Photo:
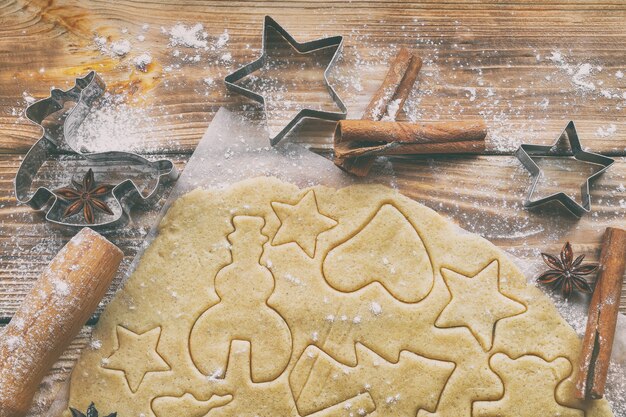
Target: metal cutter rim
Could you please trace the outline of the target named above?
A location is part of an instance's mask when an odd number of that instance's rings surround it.
[[[243,66],[225,77],[224,81],[228,89],[251,99],[263,105],[263,109],[267,123],[267,104],[264,96],[249,89],[241,86],[236,83],[264,66],[267,60],[266,45],[266,32],[268,28],[275,30],[300,54],[304,54],[318,50],[333,47],[337,48],[323,73],[324,82],[333,100],[340,110],[340,112],[309,109],[305,108],[300,110],[280,132],[270,139],[270,144],[274,146],[280,142],[303,118],[314,118],[332,121],[344,120],[347,115],[347,108],[328,80],[328,72],[337,59],[343,44],[343,36],[337,36],[324,38],[302,43],[297,42],[285,29],[269,16],[265,16],[264,21],[262,45],[262,53],[260,57],[252,62]]]
[[[114,151],[94,153],[82,153],[76,150],[65,139],[73,136],[96,100],[101,97],[105,90],[105,84],[95,71],[90,71],[86,76],[77,78],[74,86],[66,90],[52,88],[50,95],[27,106],[25,113],[26,118],[42,128],[41,137],[35,142],[22,161],[14,179],[14,185],[17,202],[27,204],[35,210],[47,209],[45,219],[55,224],[70,227],[90,227],[95,229],[112,228],[126,223],[129,219],[128,213],[130,205],[154,199],[162,182],[177,179],[178,171],[171,160],[151,161],[135,153]],[[92,224],[79,224],[60,221],[50,216],[52,208],[60,198],[48,187],[40,187],[30,195],[32,182],[37,173],[45,162],[56,151],[60,151],[92,161],[108,161],[117,160],[121,157],[155,167],[159,173],[155,187],[144,197],[131,177],[122,181],[113,188],[112,195],[121,208],[121,214],[114,219]],[[46,117],[61,109],[66,101],[72,101],[77,103],[67,114],[62,126],[63,137],[54,136],[41,124]]]
[[[544,145],[522,144],[514,154],[531,174],[532,182],[524,202],[524,207],[529,208],[534,208],[552,201],[557,201],[560,203],[576,217],[581,217],[582,215],[591,211],[590,182],[595,179],[603,173],[614,163],[614,159],[607,157],[603,155],[583,150],[573,121],[570,121],[562,132],[557,138],[553,145]],[[582,204],[577,202],[564,192],[558,192],[536,200],[532,199],[534,193],[539,179],[541,176],[541,170],[532,158],[532,156],[561,156],[556,154],[556,149],[560,139],[565,134],[567,137],[572,153],[573,158],[580,161],[591,163],[602,166],[602,168],[587,178],[581,186],[581,192]]]

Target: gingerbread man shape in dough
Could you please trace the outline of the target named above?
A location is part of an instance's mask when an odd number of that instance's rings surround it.
[[[253,382],[266,382],[278,378],[287,366],[291,355],[292,341],[290,329],[280,314],[266,302],[274,290],[275,280],[269,269],[260,264],[264,243],[269,239],[260,232],[265,224],[263,217],[237,216],[232,219],[235,231],[227,237],[231,245],[232,262],[220,270],[215,277],[215,291],[221,300],[202,314],[193,326],[189,343],[192,360],[199,371],[208,376],[222,378],[226,370],[232,340],[249,341],[251,348],[251,374]]]

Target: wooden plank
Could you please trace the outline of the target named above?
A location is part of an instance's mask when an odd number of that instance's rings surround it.
[[[19,116],[24,106],[23,92],[39,98],[47,96],[49,87],[69,88],[74,78],[92,68],[101,72],[114,91],[138,90],[134,95],[142,99],[133,105],[146,107],[154,129],[144,147],[159,152],[191,152],[220,105],[241,111],[250,103],[226,92],[219,80],[233,69],[258,55],[262,15],[271,14],[299,39],[306,40],[325,34],[341,33],[346,36],[343,55],[331,79],[350,108],[350,117],[358,117],[383,77],[388,60],[398,46],[414,47],[425,59],[419,89],[406,106],[406,119],[420,120],[485,117],[490,128],[488,153],[510,153],[519,142],[551,143],[570,118],[575,119],[585,146],[610,155],[626,155],[626,116],[622,109],[626,101],[626,78],[616,78],[617,71],[625,71],[626,51],[621,47],[626,41],[626,5],[620,2],[577,2],[564,4],[502,3],[404,3],[367,1],[334,3],[330,2],[182,2],[177,7],[159,2],[131,4],[114,1],[52,4],[38,0],[23,7],[22,1],[9,1],[0,6],[0,133],[0,152],[24,154],[38,137],[38,128]],[[200,63],[180,63],[160,28],[169,29],[178,22],[202,22],[208,30],[210,43],[227,29],[230,37],[225,47],[214,52],[203,52]],[[94,33],[114,40],[129,39],[134,43],[130,55],[122,60],[101,54],[93,42]],[[298,139],[320,148],[328,148],[332,127],[323,129],[311,122],[298,131]],[[133,57],[148,50],[161,69],[139,80],[131,62]],[[577,79],[566,71],[577,72],[582,64],[590,64],[592,76]],[[566,58],[560,63],[548,59],[557,50]],[[219,61],[224,52],[232,53],[232,63]],[[303,9],[316,15],[315,20],[303,19]],[[581,89],[580,83],[594,83],[594,91]],[[202,81],[207,76],[218,81],[210,87]],[[199,51],[180,47],[184,55]],[[137,34],[145,34],[145,42],[136,41]],[[162,70],[178,63],[181,69]],[[151,26],[147,31],[142,30],[143,23]],[[260,117],[258,109],[251,112]]]
[[[595,260],[599,254],[600,240],[606,226],[626,226],[625,210],[626,158],[621,159],[593,185],[594,212],[578,220],[558,207],[529,212],[521,207],[529,182],[529,176],[513,156],[480,156],[476,157],[444,157],[435,159],[395,160],[393,174],[384,166],[374,176],[378,182],[394,185],[403,193],[449,217],[463,228],[482,235],[513,255],[525,261],[540,262],[539,251],[557,253],[566,240],[573,242],[576,252],[587,253],[590,260]],[[3,254],[0,271],[0,320],[8,321],[38,275],[62,246],[71,236],[43,221],[41,213],[34,212],[28,206],[16,206],[11,191],[11,181],[20,159],[13,155],[2,155],[0,159],[0,195],[5,196],[0,201],[0,249]],[[120,274],[105,299],[105,303],[118,287],[125,272],[154,221],[155,210],[145,215],[138,213],[131,227],[105,234],[109,238],[127,254]],[[622,298],[621,309],[626,313],[626,287]],[[578,177],[573,173],[566,180],[577,181]],[[182,167],[183,158],[176,161]]]

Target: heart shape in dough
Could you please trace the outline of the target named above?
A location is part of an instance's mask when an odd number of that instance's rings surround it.
[[[416,230],[404,214],[391,204],[384,204],[369,221],[353,236],[329,252],[323,264],[324,274],[329,284],[338,290],[346,292],[354,292],[374,282],[381,284],[394,298],[407,303],[415,303],[426,297],[432,288],[434,279],[431,261],[421,238]]]

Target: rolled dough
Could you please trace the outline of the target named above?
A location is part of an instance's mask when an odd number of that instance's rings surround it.
[[[120,417],[177,417],[264,416],[268,417],[403,416],[474,417],[613,416],[606,401],[580,402],[573,397],[573,372],[581,345],[576,334],[558,314],[551,301],[532,285],[501,251],[483,238],[464,232],[428,208],[384,186],[360,185],[337,190],[318,186],[304,190],[272,178],[258,178],[239,183],[223,190],[196,190],[177,200],[161,222],[158,236],[142,258],[140,265],[104,312],[93,333],[91,347],[86,349],[71,375],[69,406],[84,411],[92,401],[103,416],[116,411]]]

